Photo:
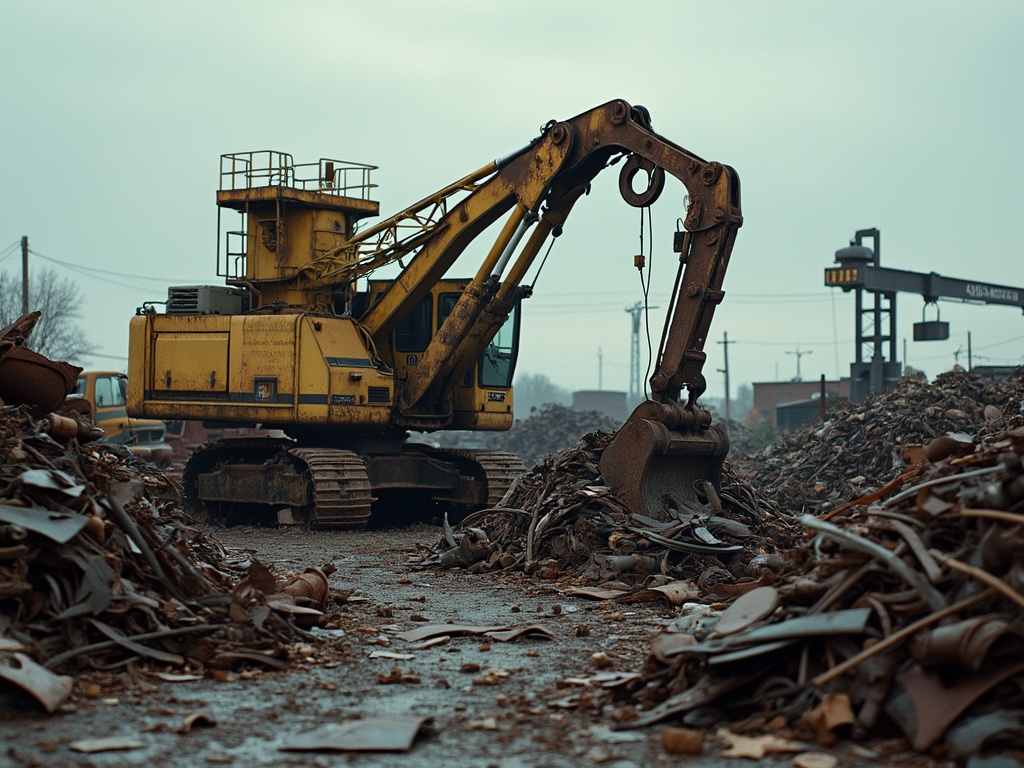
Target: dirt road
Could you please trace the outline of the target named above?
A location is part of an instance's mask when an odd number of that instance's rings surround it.
[[[0,703],[0,766],[181,766],[204,765],[275,766],[383,765],[481,767],[610,765],[618,767],[672,764],[688,758],[706,764],[737,764],[717,757],[720,748],[709,742],[701,759],[667,754],[661,746],[661,727],[637,731],[613,731],[611,717],[594,709],[559,706],[561,700],[582,689],[563,682],[601,672],[639,670],[649,637],[674,614],[652,603],[628,608],[565,597],[556,586],[510,574],[469,575],[463,572],[412,570],[405,565],[410,555],[437,540],[439,529],[423,526],[410,529],[356,533],[314,533],[296,530],[228,529],[213,534],[227,546],[247,550],[279,571],[301,571],[307,566],[334,563],[331,586],[349,593],[329,631],[292,649],[293,661],[287,670],[246,672],[170,683],[142,670],[93,675],[78,681],[73,702],[50,718],[10,700]],[[431,718],[426,731],[405,754],[297,752],[280,750],[299,733],[325,724],[375,718]],[[447,623],[509,627],[542,625],[555,639],[525,637],[509,643],[465,635],[425,649],[394,637],[404,631]],[[91,754],[72,751],[74,741],[114,736],[137,748]],[[835,753],[844,765],[876,762],[844,746]],[[765,765],[790,765],[790,757],[763,760]]]

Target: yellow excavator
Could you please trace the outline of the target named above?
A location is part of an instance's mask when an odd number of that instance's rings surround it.
[[[620,162],[619,187],[624,201],[639,208],[653,204],[670,174],[686,187],[686,202],[672,243],[680,264],[647,400],[632,413],[601,458],[602,476],[632,510],[650,514],[669,496],[692,498],[694,481],[718,483],[729,440],[696,401],[705,388],[703,350],[741,218],[738,177],[732,167],[705,161],[653,131],[648,110],[617,99],[565,121],[550,121],[528,145],[485,166],[380,223],[359,230],[358,221],[380,214],[372,195],[372,166],[332,160],[297,165],[289,154],[270,151],[223,155],[217,202],[220,214],[239,212],[242,227],[219,226],[218,271],[226,285],[170,287],[167,301],[144,304],[130,324],[128,412],[135,417],[200,420],[221,425],[258,425],[286,436],[224,440],[195,452],[184,474],[185,498],[200,516],[224,523],[265,520],[327,528],[362,528],[375,507],[397,503],[474,509],[497,504],[524,467],[514,455],[484,450],[444,450],[408,441],[409,431],[509,429],[513,422],[512,382],[517,353],[521,304],[533,290],[523,284],[528,270],[601,171]],[[473,279],[452,279],[445,274],[470,243],[488,231],[497,233]],[[394,279],[371,278],[376,269],[398,263]]]

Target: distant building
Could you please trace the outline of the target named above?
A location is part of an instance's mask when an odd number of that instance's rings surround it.
[[[1002,381],[1009,379],[1012,374],[1018,369],[1018,366],[974,366],[971,370],[971,372],[989,380]]]
[[[622,391],[588,390],[573,392],[573,411],[597,411],[619,422],[624,422],[628,416],[627,405],[627,393]]]
[[[817,404],[820,412],[821,380],[813,381],[759,382],[753,383],[754,412],[758,420],[764,421],[779,429],[778,407],[790,404],[807,403],[813,400]],[[826,399],[850,397],[850,378],[842,378],[837,381],[825,381]],[[787,422],[787,429],[792,428],[792,424]],[[804,410],[814,410],[805,406]]]

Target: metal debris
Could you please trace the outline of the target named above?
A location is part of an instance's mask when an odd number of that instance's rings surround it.
[[[915,458],[907,459],[907,452],[930,452],[932,462],[973,450],[971,436],[1021,411],[1021,391],[1024,387],[1024,368],[1006,381],[991,381],[963,371],[943,372],[931,384],[922,376],[904,378],[897,387],[869,398],[864,404],[838,403],[829,413],[826,422],[785,435],[773,445],[751,457],[732,457],[736,470],[756,487],[758,496],[796,513],[823,514],[847,501],[867,495],[909,469]]]
[[[10,653],[0,652],[0,679],[16,685],[34,697],[43,707],[47,713],[54,713],[71,692],[73,684],[72,677],[55,674],[36,663],[23,653],[16,652]]]
[[[721,493],[706,482],[697,489],[704,503],[668,500],[659,519],[631,513],[600,479],[599,456],[613,436],[600,432],[585,434],[575,448],[549,457],[514,483],[498,507],[474,513],[463,520],[452,536],[445,538],[419,565],[425,567],[447,567],[473,560],[468,572],[516,568],[541,578],[573,576],[588,583],[640,591],[690,579],[729,580],[747,572],[747,566],[756,556],[766,556],[793,539],[800,530],[794,518],[758,500],[751,486],[737,477],[727,465]],[[472,547],[475,558],[461,556]]]
[[[302,637],[304,629],[322,621],[329,594],[326,573],[318,567],[284,580],[257,562],[235,563],[220,545],[201,534],[179,510],[178,492],[167,478],[120,446],[98,443],[83,445],[73,438],[61,442],[44,433],[26,406],[2,405],[0,417],[0,679],[28,690],[49,713],[55,711],[71,691],[70,677],[49,672],[114,669],[135,658],[194,670],[223,669],[252,664],[279,668],[287,663],[289,644]]]
[[[516,454],[527,468],[542,461],[547,455],[559,453],[574,446],[585,434],[598,431],[612,432],[619,426],[619,422],[598,411],[577,411],[564,405],[548,403],[535,410],[526,418],[517,420],[507,432],[469,433],[470,440],[483,440],[483,447],[489,450],[497,450]],[[467,438],[466,433],[457,432],[447,433],[440,432],[431,437],[443,447],[461,448]]]
[[[26,405],[35,418],[40,418],[58,409],[68,395],[73,392],[78,376],[82,369],[64,362],[51,360],[25,347],[25,340],[42,315],[36,311],[24,315],[10,325],[0,330],[0,398],[5,403]]]
[[[124,751],[145,748],[146,742],[128,737],[113,736],[79,740],[69,743],[69,748],[76,752],[91,754],[113,751]]]
[[[283,751],[389,752],[406,752],[411,749],[417,737],[424,734],[429,728],[431,717],[406,717],[402,718],[367,718],[344,723],[332,723],[289,737],[278,749]]]
[[[536,637],[548,639],[555,639],[556,635],[546,628],[540,625],[532,625],[520,627],[512,626],[486,626],[444,624],[440,625],[430,625],[396,634],[396,638],[409,642],[417,642],[445,636],[449,637],[457,635],[476,636],[482,636],[503,642],[512,642],[524,637]]]
[[[1024,545],[1024,469],[1024,381],[1019,375],[1001,390],[1002,419],[982,424],[970,439],[971,452],[950,451],[934,462],[922,454],[918,464],[879,470],[878,487],[851,501],[835,495],[832,508],[799,518],[807,533],[803,545],[779,553],[783,560],[773,584],[760,586],[696,621],[686,621],[685,614],[655,638],[641,677],[616,691],[627,703],[620,727],[637,727],[674,717],[765,723],[775,717],[774,736],[828,743],[838,735],[883,737],[903,734],[915,750],[927,752],[946,739],[947,751],[961,759],[986,745],[987,750],[1015,743],[1021,719],[995,715],[1024,711],[1024,563],[1019,554]],[[942,403],[956,383],[978,384],[974,378],[942,376],[928,395],[916,381],[850,415],[854,425],[832,424],[836,433],[851,434],[887,417],[886,403],[907,403],[908,411],[892,418],[914,421],[913,403]],[[776,484],[804,504],[803,483]],[[725,581],[705,591],[708,602],[724,596]],[[961,399],[953,399],[964,413],[970,406]],[[975,410],[982,415],[985,402],[977,401]],[[824,463],[837,454],[824,451]]]

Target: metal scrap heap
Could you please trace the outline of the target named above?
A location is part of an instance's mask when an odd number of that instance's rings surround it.
[[[512,486],[499,506],[475,513],[463,520],[454,534],[448,533],[427,565],[467,567],[474,571],[520,568],[544,578],[572,576],[589,585],[614,582],[613,587],[638,590],[690,578],[708,582],[730,580],[747,573],[749,563],[784,547],[800,530],[792,516],[758,499],[751,486],[726,468],[720,494],[708,483],[699,489],[700,502],[681,500],[666,509],[661,520],[630,512],[601,481],[598,456],[613,436],[600,431],[586,434],[573,449],[546,457]]]
[[[893,480],[915,457],[906,455],[909,446],[923,446],[935,441],[933,458],[951,442],[960,441],[970,450],[972,435],[1004,416],[1019,413],[1024,382],[1024,369],[1019,369],[1008,381],[991,381],[961,370],[942,373],[931,384],[922,376],[906,377],[894,388],[869,398],[863,405],[844,401],[831,407],[825,423],[782,436],[776,443],[753,457],[734,459],[737,470],[757,488],[760,496],[794,512],[820,514]]]
[[[279,580],[266,566],[240,557],[233,559],[219,544],[198,532],[180,512],[178,492],[161,473],[118,445],[58,441],[46,433],[24,405],[0,405],[0,690],[10,684],[27,692],[53,713],[72,690],[72,679],[66,673],[117,668],[134,659],[191,670],[226,670],[243,663],[283,668],[288,655],[288,643],[301,637],[297,624],[308,626],[322,617],[329,592],[325,573],[316,567],[288,580]]]
[[[510,490],[500,507],[470,516],[439,547],[432,563],[481,570],[516,567],[544,578],[577,577],[595,587],[567,589],[569,593],[619,601],[659,595],[675,609],[675,618],[651,642],[647,663],[641,672],[609,674],[593,683],[618,704],[619,728],[640,727],[671,718],[696,726],[719,725],[732,737],[753,733],[782,751],[804,739],[828,745],[840,738],[904,737],[916,751],[934,750],[957,759],[1024,741],[1024,490],[1024,377],[1020,370],[1008,381],[993,384],[963,371],[942,375],[933,383],[907,378],[895,390],[832,413],[826,423],[795,434],[754,460],[726,464],[721,494],[705,486],[702,503],[666,505],[663,521],[629,513],[602,483],[597,466],[608,435],[587,434],[575,449],[547,458]]]
[[[636,727],[679,715],[695,723],[726,712],[734,721],[732,731],[767,731],[782,736],[834,742],[838,736],[877,737],[904,734],[915,750],[926,752],[944,740],[945,754],[960,760],[989,746],[1021,745],[1024,732],[1024,527],[1024,419],[1018,415],[981,437],[971,452],[919,464],[886,489],[820,517],[807,514],[800,519],[807,532],[805,545],[786,554],[787,564],[775,578],[747,581],[744,593],[729,605],[690,605],[664,633],[653,638],[644,674],[631,682],[626,727]]]

